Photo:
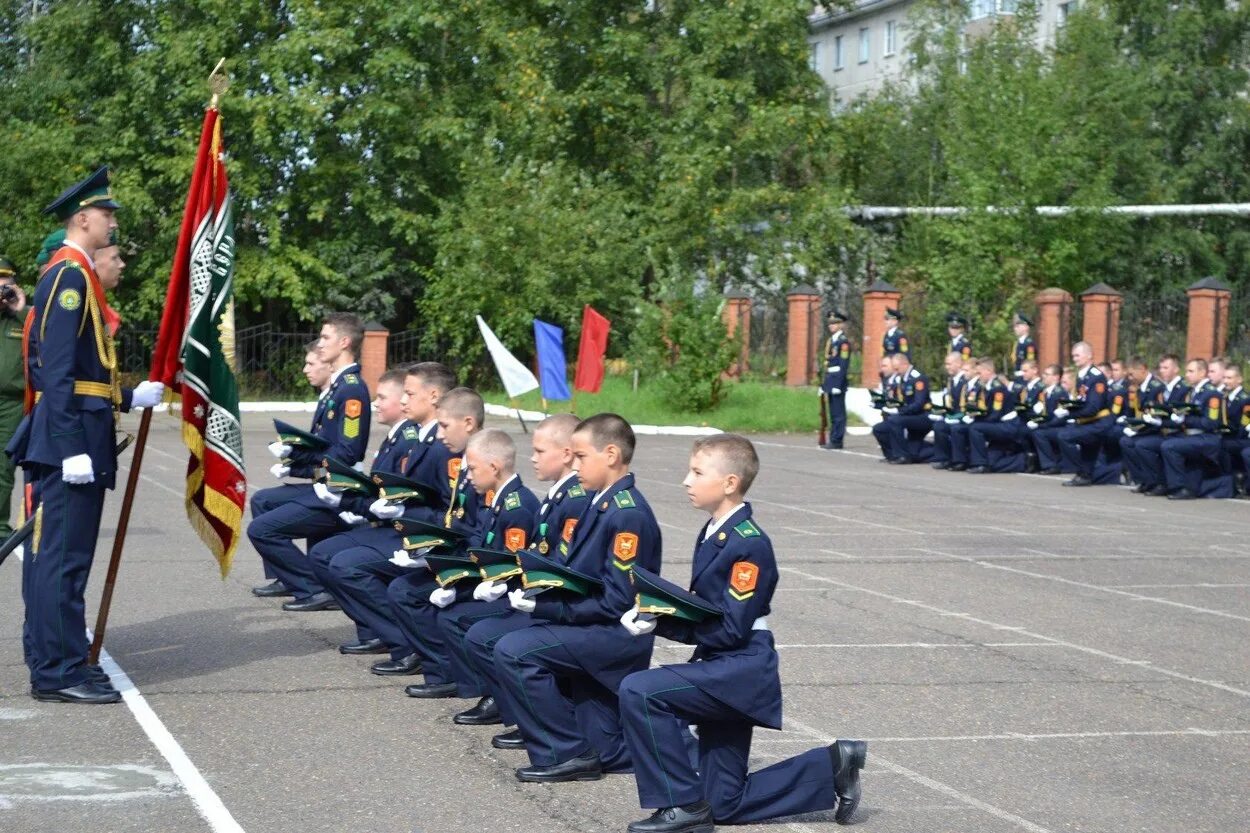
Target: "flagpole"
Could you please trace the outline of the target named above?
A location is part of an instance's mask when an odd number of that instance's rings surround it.
[[[511,404],[521,425],[524,433],[528,435],[529,431],[527,425],[522,416],[518,401],[515,397],[511,397]]]
[[[97,665],[101,651],[110,610],[113,593],[117,578],[144,452],[154,409],[144,408],[128,474],[126,489],[118,520],[110,559],[88,659],[89,664]]]

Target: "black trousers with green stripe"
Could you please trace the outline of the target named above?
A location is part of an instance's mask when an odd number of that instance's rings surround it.
[[[34,465],[30,470],[33,505],[42,511],[37,534],[28,539],[23,565],[23,596],[26,610],[24,645],[33,689],[56,690],[80,684],[88,679],[86,665],[89,646],[86,635],[84,596],[95,551],[106,488],[98,484],[71,485],[63,481],[60,467]]]

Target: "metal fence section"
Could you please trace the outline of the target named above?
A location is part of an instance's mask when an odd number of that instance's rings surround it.
[[[1227,356],[1241,365],[1243,375],[1250,375],[1250,369],[1247,365],[1250,361],[1250,292],[1235,290],[1229,303],[1228,328],[1228,338],[1225,352]]]
[[[748,352],[749,376],[771,381],[784,381],[787,365],[788,307],[784,295],[771,295],[766,297],[755,298],[751,307]]]
[[[1140,355],[1152,368],[1163,353],[1174,353],[1184,358],[1188,323],[1188,299],[1182,291],[1172,295],[1160,297],[1144,297],[1132,293],[1124,295],[1119,327],[1119,357],[1126,359]]]
[[[316,341],[318,334],[314,332],[280,332],[267,323],[236,331],[236,367],[240,399],[297,398],[312,398],[312,392],[301,372],[308,345]]]

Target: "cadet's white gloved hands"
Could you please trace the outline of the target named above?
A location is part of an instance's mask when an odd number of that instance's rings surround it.
[[[882,413],[889,415],[896,415],[899,413],[899,409],[896,407],[886,407],[882,409]]]
[[[1124,424],[1127,420],[1127,415],[1120,415],[1116,420],[1116,424]]]
[[[1181,413],[1173,413],[1169,415],[1172,422],[1178,425],[1183,424],[1185,419],[1185,415]]]
[[[313,485],[314,492],[320,501],[332,508],[337,508],[341,503],[343,497],[333,492],[323,483],[318,482]]]
[[[431,603],[440,608],[445,608],[455,601],[456,597],[456,591],[451,588],[439,588],[431,592],[429,599]]]
[[[162,382],[142,381],[132,390],[131,406],[135,408],[152,408],[160,404],[163,398],[165,387]]]
[[[975,420],[972,415],[966,415],[961,418],[961,422],[964,424],[972,424]]]
[[[267,448],[274,457],[280,460],[288,458],[292,450],[292,446],[276,441],[275,441],[268,444]]]
[[[391,505],[385,499],[379,498],[370,505],[369,509],[370,513],[379,518],[385,520],[390,520],[398,517],[403,514],[403,509],[402,505]]]
[[[13,549],[13,554],[17,559],[20,562],[24,560],[24,544],[19,544]]]
[[[1017,411],[1012,411],[1007,413],[1001,418],[1003,422],[1009,421],[1017,419],[1018,415]]]
[[[638,621],[639,610],[637,604],[620,617],[620,622],[631,635],[636,637],[649,634],[655,630],[656,626],[656,621]]]
[[[1034,413],[1038,415],[1043,415],[1045,411],[1045,407],[1044,402],[1039,400],[1033,407]]]
[[[483,581],[475,587],[473,595],[475,600],[487,602],[493,602],[507,594],[508,590],[506,582]]]
[[[1145,414],[1142,418],[1145,423],[1157,426],[1162,426],[1162,420],[1158,417],[1152,414]]]
[[[1250,425],[1247,425],[1246,427],[1246,431],[1247,435],[1250,435]]]
[[[281,463],[276,463],[271,467],[270,471],[273,476],[278,479],[282,479],[290,474],[290,467]]]
[[[508,594],[509,602],[512,608],[521,612],[530,613],[536,609],[536,602],[532,599],[525,599],[523,589],[515,589]]]
[[[832,388],[828,391],[830,395],[842,395],[842,390],[838,388]]]
[[[1028,429],[1035,430],[1039,427],[1039,423],[1032,422],[1028,422],[1026,425]]]
[[[411,558],[408,552],[402,549],[398,549],[393,552],[390,562],[403,567],[410,567],[418,565],[419,562]]]
[[[65,482],[78,485],[94,482],[93,466],[90,457],[86,454],[79,454],[64,459],[62,463],[62,478]]]
[[[1128,437],[1132,437],[1136,436],[1137,432],[1133,427],[1130,426],[1123,429],[1123,434]]]
[[[939,422],[943,420],[943,415],[931,413],[927,417],[933,422]]]
[[[1066,419],[1069,415],[1069,410],[1064,407],[1058,407],[1052,414],[1057,418],[1062,419]]]
[[[359,525],[365,523],[366,519],[364,517],[349,511],[345,511],[338,513],[338,515],[342,521],[350,526]]]

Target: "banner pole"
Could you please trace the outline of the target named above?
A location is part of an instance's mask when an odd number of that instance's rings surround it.
[[[143,412],[128,475],[126,488],[119,516],[110,559],[88,659],[89,664],[96,665],[102,648],[115,585],[117,578],[141,466],[154,408],[146,408]]]

